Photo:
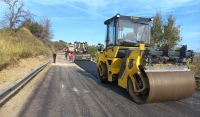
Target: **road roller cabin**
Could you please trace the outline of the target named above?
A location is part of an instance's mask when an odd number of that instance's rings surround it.
[[[97,65],[98,77],[100,82],[110,81],[108,82],[118,81],[118,85],[126,89],[133,101],[139,104],[148,103],[160,102],[165,101],[173,101],[182,99],[190,97],[194,93],[196,84],[194,77],[188,66],[190,62],[192,62],[194,54],[193,50],[187,50],[187,46],[185,45],[177,51],[169,51],[169,46],[167,45],[163,46],[163,48],[159,50],[150,47],[150,22],[153,21],[153,18],[148,18],[129,16],[123,16],[118,14],[113,17],[105,21],[106,29],[105,49],[102,50],[101,44],[98,44],[98,48],[99,54],[96,65]]]

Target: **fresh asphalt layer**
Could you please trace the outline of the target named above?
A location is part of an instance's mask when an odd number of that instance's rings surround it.
[[[148,116],[157,117],[196,117],[200,115],[200,91],[195,91],[193,95],[190,98],[177,101],[161,102],[162,103],[145,104],[139,105],[131,101],[131,100],[126,90],[118,86],[117,82],[109,83],[108,82],[103,84],[98,82],[97,75],[97,71],[96,66],[94,62],[86,61],[76,61],[74,64],[66,60],[63,54],[58,54],[56,63],[52,63],[52,67],[48,71],[43,78],[43,80],[38,84],[36,89],[32,93],[32,94],[23,105],[18,115],[20,117],[89,117],[87,116],[94,117],[150,117]]]

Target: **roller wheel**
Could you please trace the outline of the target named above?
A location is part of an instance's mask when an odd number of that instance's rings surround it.
[[[107,80],[107,68],[105,64],[103,63],[101,63],[100,68],[99,70],[97,67],[98,75],[98,80],[102,83],[106,82]]]
[[[141,104],[145,102],[148,96],[148,90],[146,89],[145,91],[141,92],[135,92],[134,90],[133,83],[131,79],[132,78],[128,78],[127,84],[128,86],[127,85],[127,90],[132,100],[138,104]],[[137,80],[136,83],[137,85]]]

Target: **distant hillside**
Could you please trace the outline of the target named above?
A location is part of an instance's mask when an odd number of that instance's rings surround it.
[[[34,36],[32,34],[28,29],[24,28],[23,28],[16,32],[4,29],[5,30],[0,30],[0,70],[8,65],[9,65],[17,61],[22,58],[26,58],[33,57],[40,55],[45,55],[49,56],[53,53],[51,52],[56,50],[54,49],[53,45],[52,47],[47,46],[41,41]]]

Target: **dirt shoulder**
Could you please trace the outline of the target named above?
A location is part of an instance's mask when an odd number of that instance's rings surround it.
[[[0,105],[0,117],[16,117],[21,108],[26,101],[27,99],[31,94],[33,90],[37,87],[39,81],[40,83],[44,75],[50,69],[52,65],[51,61],[46,67],[31,80],[15,95],[4,104],[2,105]],[[15,81],[24,76],[33,69],[37,68],[41,65],[39,64],[43,64],[49,60],[48,58],[40,56],[40,57],[25,59],[19,61],[18,64],[11,66],[6,69],[5,69],[2,71],[0,71],[0,86],[2,89],[11,84]]]
[[[14,82],[28,74],[32,70],[37,68],[42,64],[48,61],[50,59],[47,57],[43,56],[39,56],[37,57],[25,59],[22,59],[18,61],[19,62],[13,65],[8,66],[7,68],[0,71],[0,90],[8,86]]]

